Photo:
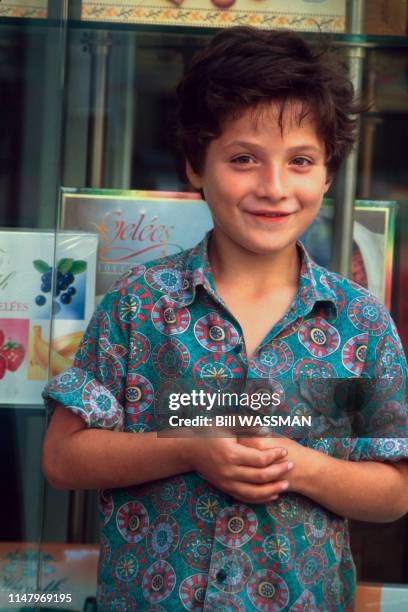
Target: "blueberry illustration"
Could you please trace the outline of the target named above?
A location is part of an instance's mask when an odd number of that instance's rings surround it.
[[[47,293],[51,291],[51,284],[47,282],[43,282],[41,285],[41,291],[45,293]]]
[[[67,293],[68,293],[72,296],[76,294],[76,288],[72,286],[68,288]]]
[[[46,300],[45,296],[41,295],[37,295],[35,299],[35,303],[39,306],[43,306],[46,302]]]
[[[74,275],[71,273],[67,273],[63,276],[64,283],[66,286],[67,289],[73,282],[74,280]]]
[[[69,304],[71,301],[71,295],[67,292],[68,293],[63,293],[60,298],[61,303],[64,304]]]

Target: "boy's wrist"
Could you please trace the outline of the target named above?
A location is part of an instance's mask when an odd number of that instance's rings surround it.
[[[309,497],[318,489],[319,473],[326,468],[325,467],[326,460],[331,458],[324,454],[307,447],[303,447],[302,457],[295,460],[295,466],[291,473],[289,478],[290,482],[290,489],[295,492],[303,495]]]

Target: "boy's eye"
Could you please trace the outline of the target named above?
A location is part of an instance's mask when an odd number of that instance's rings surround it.
[[[252,157],[248,155],[241,155],[237,157],[236,157],[230,161],[232,161],[232,163],[243,164],[241,165],[253,163],[254,161]]]
[[[312,162],[310,159],[303,157],[297,157],[292,160],[292,162],[293,164],[301,167],[306,167],[312,164]]]

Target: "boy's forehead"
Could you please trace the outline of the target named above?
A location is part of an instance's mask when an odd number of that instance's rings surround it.
[[[296,128],[303,127],[312,127],[318,132],[315,116],[309,104],[303,101],[287,99],[287,100],[275,100],[263,103],[255,106],[243,108],[236,112],[225,121],[223,125],[223,132],[236,129],[244,126],[255,132],[261,132],[271,126],[278,127],[282,134],[291,131]]]

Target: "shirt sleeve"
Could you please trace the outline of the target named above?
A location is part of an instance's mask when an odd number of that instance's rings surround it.
[[[383,318],[385,328],[383,334],[370,333],[367,346],[366,363],[362,381],[364,397],[362,409],[363,433],[361,437],[353,439],[353,446],[349,458],[351,460],[389,461],[393,462],[408,458],[408,423],[406,386],[407,380],[407,363],[403,348],[394,322],[384,307],[378,302],[379,316]]]
[[[47,410],[52,413],[57,405],[62,405],[81,417],[89,428],[100,428],[123,431],[124,414],[123,403],[127,371],[128,337],[126,326],[118,317],[118,293],[114,291],[106,295],[93,315],[76,353],[73,366],[50,381],[43,391],[43,396]]]

